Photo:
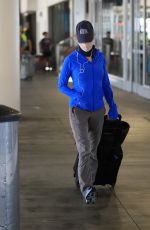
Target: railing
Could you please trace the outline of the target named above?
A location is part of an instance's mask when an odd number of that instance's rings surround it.
[[[66,39],[59,42],[56,46],[56,67],[58,72],[60,72],[61,68],[64,58],[76,48],[76,43],[74,37],[70,37]]]

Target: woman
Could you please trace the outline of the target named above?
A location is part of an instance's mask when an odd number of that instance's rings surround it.
[[[101,136],[105,110],[103,98],[104,96],[109,106],[109,110],[108,115],[109,119],[117,119],[118,116],[117,107],[114,101],[111,87],[106,69],[106,65],[104,55],[93,45],[94,31],[92,24],[88,21],[84,20],[77,24],[76,29],[76,34],[78,42],[77,50],[74,51],[65,58],[60,75],[58,85],[59,90],[70,98],[69,107],[69,117],[71,126],[79,155],[78,173],[80,189],[82,194],[85,199],[86,203],[95,202],[96,200],[96,190],[93,185],[94,183],[98,165],[97,156],[97,149]],[[71,89],[68,85],[68,80],[70,76],[72,78],[73,86]]]

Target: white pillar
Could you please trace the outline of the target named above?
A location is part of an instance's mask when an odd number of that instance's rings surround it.
[[[74,29],[74,1],[72,0],[69,1],[70,16],[70,35],[72,38],[75,34]]]
[[[37,0],[37,18],[36,16],[37,23],[36,21],[37,25],[37,45],[36,43],[37,47],[37,53],[39,53],[39,43],[42,38],[43,38],[42,34],[44,31],[48,31],[48,10],[47,1],[45,1]]]
[[[89,1],[89,20],[92,24],[94,28],[95,26],[95,0],[93,1]]]
[[[81,21],[86,19],[85,16],[86,16],[85,13],[85,0],[80,1],[82,0],[75,0],[74,3],[74,26],[75,26],[74,30],[75,30],[77,23]]]
[[[16,109],[20,109],[20,70],[19,49],[19,0],[6,0],[4,1],[0,1],[0,32],[1,30],[0,38],[0,42],[1,46],[0,51],[0,104],[15,108]]]
[[[28,1],[26,0],[21,0],[20,3],[20,9],[23,14],[25,12],[28,11]]]

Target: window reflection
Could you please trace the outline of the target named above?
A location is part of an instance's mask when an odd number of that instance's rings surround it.
[[[144,4],[143,0],[136,0],[133,9],[133,15],[134,19],[133,28],[134,33],[133,36],[133,73],[133,78],[134,82],[141,84],[143,83],[143,63],[144,45],[143,47],[144,41]]]
[[[131,50],[132,46],[131,42],[132,40],[131,25],[131,19],[132,21],[131,16],[131,0],[128,0],[127,9],[127,28],[126,32],[127,30],[127,36],[126,34],[127,38],[127,66],[128,64],[127,69],[127,80],[130,80],[130,76],[132,79],[131,73],[132,75],[131,71],[132,67],[131,69]]]
[[[146,0],[146,39],[145,37],[146,41],[145,39],[146,43],[146,73],[145,84],[150,86],[150,0]]]
[[[105,55],[107,63],[107,68],[109,73],[122,77],[123,75],[123,59],[122,55],[123,37],[123,28],[124,24],[123,17],[123,4],[121,0],[115,0],[109,1],[103,0],[103,34],[102,45],[102,49]]]

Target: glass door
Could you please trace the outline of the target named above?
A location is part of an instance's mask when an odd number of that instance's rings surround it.
[[[102,0],[102,50],[105,55],[107,64],[107,68],[109,73],[110,74],[123,78],[123,58],[124,60],[123,53],[123,33],[124,21],[123,4],[123,0],[115,1],[117,0],[105,1],[107,0]]]
[[[150,0],[146,0],[145,15],[146,20],[145,25],[146,29],[144,30],[146,30],[145,45],[146,50],[145,55],[145,61],[146,59],[145,64],[145,85],[150,86]]]
[[[133,65],[132,80],[134,83],[142,85],[144,77],[143,79],[144,70],[143,66],[144,60],[144,1],[142,0],[135,0],[133,1],[132,2],[132,18],[133,38],[132,50],[133,52],[133,57],[132,61]]]

